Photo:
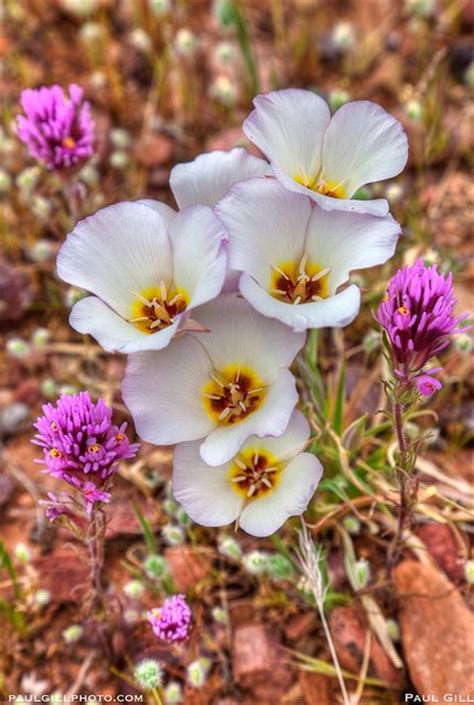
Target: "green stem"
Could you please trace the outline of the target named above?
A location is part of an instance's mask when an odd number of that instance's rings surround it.
[[[154,701],[157,705],[163,705],[163,701],[159,692],[158,688],[153,688],[151,691]]]

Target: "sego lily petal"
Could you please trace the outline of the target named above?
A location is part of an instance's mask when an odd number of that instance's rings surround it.
[[[388,213],[388,203],[383,199],[359,200],[352,198],[357,189],[365,184],[395,176],[402,170],[407,161],[408,151],[407,138],[399,122],[377,105],[368,101],[357,101],[345,104],[330,118],[329,109],[323,100],[310,91],[289,89],[272,92],[254,99],[255,108],[243,125],[244,132],[262,151],[271,163],[275,176],[287,189],[307,195],[324,209],[350,211],[383,216]]]
[[[393,217],[377,218],[370,215],[344,212],[327,212],[315,204],[312,208],[310,199],[287,190],[275,179],[262,182],[254,179],[234,186],[218,206],[217,211],[229,234],[229,262],[231,267],[243,272],[239,284],[240,292],[259,313],[278,320],[298,331],[323,327],[341,327],[349,324],[357,315],[360,305],[360,291],[355,285],[340,289],[349,279],[350,270],[365,268],[383,263],[393,255],[400,229]]]
[[[192,162],[176,165],[172,170],[170,176],[170,183],[171,189],[180,208],[201,204],[215,206],[218,202],[234,184],[254,177],[269,176],[273,174],[270,165],[264,160],[249,154],[242,148],[235,148],[228,152],[222,151],[215,151],[200,155]]]
[[[199,445],[201,456],[210,465],[219,465],[228,461],[250,435],[282,435],[297,401],[295,380],[287,368],[304,343],[305,335],[290,332],[282,323],[260,317],[249,304],[235,294],[227,294],[195,310],[196,318],[209,332],[186,335],[165,350],[135,354],[130,357],[122,387],[123,397],[133,417],[139,434],[142,438],[158,445],[163,445],[202,439]]]
[[[308,423],[300,411],[294,411],[285,432],[277,438],[251,436],[225,464],[210,469],[199,456],[199,443],[182,443],[175,448],[173,466],[173,489],[175,497],[193,520],[205,526],[222,526],[235,521],[248,533],[261,537],[274,533],[286,520],[289,516],[301,514],[306,508],[322,475],[322,467],[314,455],[302,452],[308,441],[310,432]]]
[[[92,292],[95,296],[81,301],[72,308],[70,323],[79,332],[92,334],[106,350],[130,353],[141,350],[165,348],[178,332],[184,328],[193,308],[216,297],[223,287],[226,271],[226,237],[222,224],[208,206],[196,206],[177,213],[163,204],[148,201],[119,203],[104,209],[78,223],[61,248],[57,263],[58,274],[63,280]]]

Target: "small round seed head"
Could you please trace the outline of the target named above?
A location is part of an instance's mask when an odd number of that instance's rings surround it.
[[[66,643],[71,644],[77,642],[82,636],[84,631],[82,626],[78,624],[74,624],[67,627],[64,631],[63,629],[62,635]]]
[[[50,201],[42,196],[38,195],[34,195],[32,199],[31,205],[31,209],[36,218],[41,222],[46,222],[49,217],[51,209],[51,205]]]
[[[127,153],[120,150],[115,150],[110,156],[109,160],[110,164],[113,168],[120,169],[124,169],[128,166],[129,162],[129,157]]]
[[[181,526],[170,524],[163,526],[161,531],[163,538],[167,544],[173,546],[182,544],[184,542],[185,538],[184,530]]]
[[[472,336],[465,333],[461,333],[455,337],[454,342],[456,349],[460,352],[465,355],[469,355],[472,351],[473,347],[473,340]]]
[[[186,528],[190,526],[191,526],[192,522],[191,518],[189,516],[182,507],[178,507],[176,511],[175,516],[176,519],[182,527]]]
[[[37,263],[46,262],[50,260],[54,257],[56,249],[52,242],[48,240],[44,239],[40,239],[34,243],[28,252],[29,256],[32,261]]]
[[[174,44],[175,51],[180,55],[185,57],[190,56],[195,52],[198,43],[195,35],[187,28],[181,28],[176,34]]]
[[[469,559],[471,560],[467,560],[464,566],[464,570],[466,582],[471,585],[472,584],[474,584],[474,560]]]
[[[51,332],[48,328],[38,327],[33,332],[31,339],[32,344],[36,348],[41,348],[45,346],[49,341],[51,337]]]
[[[371,329],[364,337],[362,343],[365,353],[369,354],[379,349],[380,347],[382,337],[381,336],[380,332]]]
[[[361,528],[361,523],[357,517],[351,516],[346,516],[343,521],[343,525],[347,532],[352,535],[359,535]]]
[[[6,344],[6,351],[10,356],[20,360],[28,358],[31,353],[31,349],[29,344],[20,337],[15,337],[9,339]]]
[[[243,556],[242,561],[243,566],[245,570],[249,573],[253,575],[258,575],[262,574],[266,571],[267,567],[267,553],[257,550],[253,550]]]
[[[400,631],[399,624],[395,620],[390,618],[386,620],[386,625],[388,633],[393,642],[398,642],[400,639]]]
[[[419,122],[422,117],[422,106],[419,100],[415,99],[411,99],[406,102],[404,107],[407,117],[415,122]]]
[[[150,554],[145,560],[143,565],[146,575],[151,579],[159,579],[168,573],[168,566],[165,558],[159,555],[155,554]]]
[[[170,8],[170,0],[149,0],[149,4],[152,11],[157,17],[168,12]]]
[[[49,591],[45,589],[41,589],[35,592],[33,599],[35,604],[39,607],[42,607],[47,605],[50,601],[51,596]]]
[[[211,665],[211,660],[205,657],[201,657],[189,664],[187,668],[187,675],[188,681],[194,688],[201,688],[205,684]]]
[[[341,89],[335,89],[330,92],[328,96],[328,102],[332,112],[336,112],[341,106],[350,101],[351,97],[348,91]]]
[[[355,562],[355,569],[356,589],[364,589],[368,584],[371,576],[370,565],[366,559],[362,558]]]
[[[237,540],[232,537],[225,534],[221,534],[218,539],[217,547],[220,554],[234,560],[240,560],[242,556],[242,550],[240,545]]]
[[[222,624],[226,624],[228,620],[227,612],[221,607],[217,606],[212,609],[211,613],[214,620],[218,623]]]
[[[14,549],[14,554],[17,559],[21,562],[25,564],[30,562],[32,556],[30,550],[26,544],[22,543],[18,543]]]
[[[12,184],[12,180],[9,174],[6,170],[2,169],[0,169],[0,192],[5,193],[10,189]]]
[[[135,679],[140,687],[144,690],[152,690],[161,686],[163,681],[163,671],[161,663],[159,661],[152,659],[145,659],[135,667],[134,674]]]
[[[56,398],[57,394],[57,388],[55,380],[52,378],[45,378],[41,383],[40,387],[42,396],[47,399],[52,399]]]
[[[123,586],[123,591],[128,598],[135,599],[139,599],[143,594],[145,589],[143,583],[139,580],[132,580],[128,582]]]
[[[165,705],[179,705],[183,699],[183,695],[181,686],[177,681],[173,681],[168,684],[163,693],[164,697]]]
[[[66,292],[65,297],[65,304],[68,308],[72,308],[77,302],[84,298],[88,294],[84,290],[74,287],[69,287]]]

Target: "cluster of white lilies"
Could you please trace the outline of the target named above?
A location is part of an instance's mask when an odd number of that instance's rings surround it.
[[[105,350],[130,354],[121,392],[142,439],[158,445],[175,444],[173,479],[174,495],[194,521],[209,527],[235,522],[251,535],[266,536],[277,530],[289,516],[303,513],[323,473],[316,456],[304,452],[311,432],[304,416],[295,409],[298,399],[295,380],[288,367],[304,344],[307,329],[345,326],[355,318],[360,306],[360,290],[349,282],[350,271],[382,264],[393,255],[401,228],[389,214],[386,200],[358,200],[353,197],[361,186],[397,175],[407,162],[407,140],[400,123],[377,105],[364,101],[347,103],[332,116],[324,100],[308,90],[287,89],[256,97],[255,108],[242,126],[247,136],[263,153],[269,161],[249,155],[243,148],[200,155],[192,162],[175,166],[169,179],[179,210],[155,201],[123,202],[103,209],[77,224],[58,255],[58,274],[63,280],[93,293],[75,304],[69,321],[78,332],[91,334]]]

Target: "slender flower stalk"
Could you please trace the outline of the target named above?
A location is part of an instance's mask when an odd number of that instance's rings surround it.
[[[441,368],[426,368],[430,361],[449,346],[452,335],[464,332],[468,328],[461,326],[468,314],[454,315],[455,301],[451,274],[446,276],[438,272],[435,264],[427,268],[420,258],[412,267],[405,266],[396,273],[389,283],[386,294],[375,316],[385,333],[385,350],[392,374],[392,380],[384,384],[393,408],[393,421],[398,443],[398,453],[396,457],[396,464],[400,493],[400,506],[398,526],[390,558],[394,559],[402,538],[403,532],[410,520],[411,509],[416,502],[417,480],[414,470],[420,442],[409,442],[406,437],[404,426],[406,418],[422,397],[430,396],[441,388],[441,382],[434,376]]]
[[[301,521],[302,529],[298,532],[299,538],[299,549],[296,550],[297,557],[303,572],[308,581],[310,588],[315,600],[320,617],[336,673],[343,700],[344,705],[350,705],[350,699],[345,684],[335,647],[325,614],[324,604],[327,592],[329,586],[325,582],[321,570],[320,565],[322,557],[321,552],[321,548],[316,546],[310,536],[306,524],[301,516]]]

